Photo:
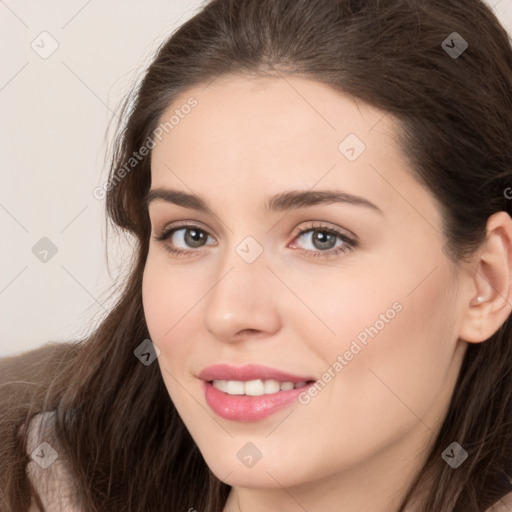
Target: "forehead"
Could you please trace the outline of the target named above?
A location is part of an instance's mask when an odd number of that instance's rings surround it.
[[[323,152],[338,154],[339,143],[349,134],[356,134],[362,142],[372,144],[379,138],[381,149],[386,143],[393,142],[394,128],[391,118],[383,112],[318,82],[298,77],[268,78],[250,78],[241,76],[220,77],[207,85],[200,85],[180,94],[166,110],[160,120],[161,126],[173,117],[175,123],[162,135],[166,142],[154,153],[159,154],[163,148],[179,151],[189,145],[188,149],[197,149],[191,157],[202,155],[201,149],[206,146],[210,151],[216,146],[223,153],[226,160],[239,158],[243,151],[244,158],[275,159],[282,155],[291,156],[291,152],[299,159],[311,154]],[[192,97],[197,105],[192,109],[187,106]],[[380,130],[372,132],[378,125]],[[179,119],[175,115],[182,113]]]
[[[281,78],[254,78],[232,76],[215,79],[211,84],[194,87],[180,94],[166,110],[160,120],[162,126],[174,116],[174,122],[156,143],[152,153],[152,187],[190,188],[204,196],[225,197],[227,191],[267,196],[269,189],[326,187],[341,188],[355,194],[364,195],[375,202],[397,202],[397,191],[413,202],[428,194],[413,177],[396,140],[397,121],[391,115],[313,80],[288,76]]]

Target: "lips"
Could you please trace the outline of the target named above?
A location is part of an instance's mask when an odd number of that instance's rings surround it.
[[[282,382],[291,382],[295,384],[299,382],[317,380],[311,376],[300,376],[265,366],[250,364],[240,367],[236,367],[225,364],[218,364],[206,368],[201,371],[199,375],[200,379],[210,382],[216,380],[248,381],[257,379],[266,380],[273,379]]]
[[[219,364],[205,368],[198,376],[204,381],[203,386],[206,401],[212,410],[221,417],[229,420],[243,422],[252,422],[261,420],[297,401],[299,395],[314,383],[316,379],[310,376],[301,376],[264,366],[250,364],[242,367],[236,367],[225,364]],[[253,396],[247,392],[249,388],[254,389],[255,383],[264,383],[266,388],[269,383],[274,386],[266,390],[268,394],[260,394]],[[240,391],[233,394],[233,389],[239,389]]]

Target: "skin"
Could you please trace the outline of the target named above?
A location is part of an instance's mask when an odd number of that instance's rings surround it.
[[[434,197],[413,178],[408,162],[395,141],[396,122],[391,116],[314,81],[296,77],[251,79],[232,75],[184,92],[169,107],[161,119],[167,119],[192,95],[199,104],[157,143],[152,153],[152,189],[167,187],[201,196],[214,213],[203,213],[157,199],[148,206],[153,231],[143,281],[143,304],[151,338],[160,350],[158,362],[171,399],[214,474],[233,488],[224,511],[362,511],[394,512],[427,456],[445,416],[468,342],[482,342],[494,333],[510,314],[511,218],[502,211],[489,219],[487,242],[469,263],[454,265],[443,251],[440,210]],[[397,302],[403,307],[307,405],[295,403],[259,422],[241,423],[220,418],[207,406],[198,373],[214,363],[256,363],[320,379],[363,329],[371,326]],[[290,190],[343,190],[373,202],[382,212],[354,204],[328,204],[269,214],[262,207],[268,195]],[[314,240],[318,230],[297,238],[298,230],[310,228],[312,221],[358,237],[359,247],[327,258],[326,248]],[[202,246],[187,244],[181,230],[165,243],[154,239],[165,227],[178,226],[186,220],[209,234]],[[338,149],[339,143],[352,133],[365,143],[367,149],[352,163]],[[235,249],[247,236],[251,235],[264,251],[252,264],[243,260]],[[263,454],[258,463],[248,469],[236,454],[249,441]],[[169,254],[165,244],[193,253],[190,257]]]

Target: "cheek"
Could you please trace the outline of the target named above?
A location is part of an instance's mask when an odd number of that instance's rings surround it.
[[[178,406],[186,399],[176,378],[182,381],[181,373],[184,369],[184,365],[193,350],[191,325],[197,324],[197,317],[193,323],[189,320],[194,314],[193,305],[197,303],[200,292],[197,288],[197,281],[191,278],[187,285],[187,275],[177,269],[171,270],[159,256],[155,257],[148,256],[147,263],[143,273],[142,290],[143,309],[150,338],[160,351],[160,355],[157,360],[166,387],[174,403]],[[183,339],[187,343],[178,343]]]
[[[158,255],[152,256],[150,252],[144,272],[142,286],[142,295],[144,312],[148,328],[154,342],[165,346],[166,340],[170,340],[176,332],[182,330],[189,322],[189,317],[194,314],[194,310],[204,293],[201,283],[202,281],[198,275],[185,267],[171,267],[165,263],[165,256]]]
[[[452,305],[448,297],[442,297],[442,291],[450,276],[439,274],[424,282],[410,294],[395,292],[401,287],[383,288],[382,298],[372,304],[366,304],[364,316],[353,305],[351,312],[347,312],[350,324],[336,351],[331,351],[330,361],[336,361],[337,355],[342,355],[345,362],[327,397],[333,400],[343,399],[343,415],[349,413],[354,423],[359,425],[370,437],[377,427],[382,434],[400,435],[401,431],[397,426],[412,428],[419,418],[434,412],[430,407],[443,401],[451,379],[450,371],[454,347],[453,316]],[[410,292],[411,287],[404,289]]]
[[[169,329],[168,316],[168,312],[173,310],[172,298],[173,292],[166,285],[165,274],[159,273],[156,265],[152,262],[149,256],[144,271],[142,285],[142,296],[144,313],[151,339],[155,342],[161,338],[166,329]]]
[[[330,291],[330,297],[340,297],[328,308],[323,310],[325,322],[336,332],[336,336],[323,336],[323,342],[315,347],[325,364],[322,380],[326,382],[317,396],[312,398],[310,407],[318,411],[327,410],[347,439],[354,435],[350,428],[358,424],[358,436],[376,440],[376,431],[381,439],[400,436],[416,425],[420,418],[428,417],[425,423],[433,427],[441,408],[454,384],[453,357],[457,338],[455,330],[456,321],[455,302],[450,290],[454,290],[450,268],[439,258],[428,266],[420,262],[402,261],[398,272],[370,270],[361,279],[353,278],[343,280],[343,293]],[[339,408],[333,408],[332,403],[341,404]],[[435,271],[428,275],[435,266]]]

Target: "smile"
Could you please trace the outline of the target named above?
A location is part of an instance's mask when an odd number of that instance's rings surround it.
[[[230,395],[241,395],[258,396],[274,394],[281,391],[288,391],[306,386],[307,382],[303,381],[296,383],[290,381],[280,382],[274,379],[269,379],[263,380],[259,379],[247,381],[227,380],[219,380],[217,379],[212,381],[212,386],[221,391]]]

